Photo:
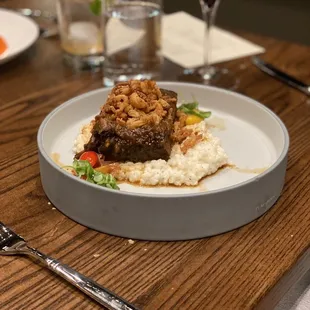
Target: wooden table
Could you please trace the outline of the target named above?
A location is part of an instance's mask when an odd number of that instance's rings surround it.
[[[77,224],[59,212],[50,204],[41,187],[36,142],[36,135],[40,123],[51,110],[69,98],[101,86],[101,73],[75,73],[64,65],[58,39],[40,39],[31,49],[16,60],[0,67],[0,94],[1,176],[0,219],[26,238],[31,245],[71,266],[122,296],[143,309],[217,309],[222,310],[272,309],[289,288],[310,268],[310,142],[310,98],[268,77],[253,67],[248,59],[237,60],[226,64],[240,76],[241,84],[238,91],[260,101],[280,116],[289,130],[291,141],[286,182],[281,198],[268,213],[249,225],[219,236],[188,242],[136,242],[132,245],[125,239],[102,234]],[[74,309],[101,309],[98,305],[59,278],[25,258],[9,257],[0,257],[0,310],[45,309],[55,310]],[[252,35],[244,35],[249,39],[267,48],[266,59],[301,79],[310,82],[310,48]],[[24,7],[38,4],[48,7],[49,1],[5,1],[6,6]],[[166,75],[170,80],[176,73],[176,67],[169,63],[170,76]]]

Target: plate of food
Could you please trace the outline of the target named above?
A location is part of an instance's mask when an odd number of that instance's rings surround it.
[[[142,81],[133,80],[118,84],[113,89],[103,88],[76,97],[64,103],[49,114],[41,124],[38,134],[38,142],[41,178],[44,190],[50,200],[59,210],[72,219],[86,226],[105,233],[134,239],[153,240],[186,240],[210,236],[232,230],[253,221],[271,208],[281,194],[285,176],[289,143],[288,133],[282,121],[271,111],[257,101],[231,91],[189,83]]]
[[[10,10],[0,8],[0,64],[5,63],[14,58],[27,49],[38,39],[39,35],[39,27],[34,21],[29,18]]]

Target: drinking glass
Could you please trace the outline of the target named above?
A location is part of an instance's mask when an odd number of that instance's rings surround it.
[[[96,67],[101,67],[104,59],[103,52],[103,36],[101,14],[101,0],[57,0],[57,15],[59,23],[59,27],[61,42],[61,46],[64,52],[64,57],[67,63],[79,69],[88,69]]]
[[[103,75],[104,73],[103,84],[106,86],[113,86],[118,82],[126,81],[130,79],[158,79],[160,76],[162,60],[161,49],[161,25],[162,5],[161,0],[144,0],[140,1],[120,0],[103,0],[103,14],[104,44],[105,48],[104,52],[105,60],[103,66]]]
[[[238,81],[233,73],[231,73],[228,69],[224,68],[220,68],[210,65],[210,59],[212,35],[212,30],[214,26],[215,19],[219,5],[221,0],[199,0],[205,25],[205,30],[203,42],[204,48],[204,64],[201,68],[197,69],[188,69],[184,70],[180,78],[184,80],[198,82],[208,85],[229,89],[233,89],[237,87]]]

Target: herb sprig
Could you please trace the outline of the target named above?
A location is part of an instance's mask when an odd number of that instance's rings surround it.
[[[211,112],[209,110],[208,112],[202,111],[198,109],[198,103],[195,99],[193,102],[187,103],[182,104],[178,109],[186,114],[191,115],[195,115],[203,119],[208,118],[211,116]]]
[[[82,177],[86,178],[86,181],[95,184],[108,188],[120,190],[119,189],[118,185],[117,187],[116,179],[110,174],[105,174],[101,172],[94,169],[88,161],[75,159],[71,167],[74,171],[78,177]]]
[[[101,0],[93,0],[89,5],[90,9],[94,15],[99,16],[101,13],[101,6],[102,8]]]

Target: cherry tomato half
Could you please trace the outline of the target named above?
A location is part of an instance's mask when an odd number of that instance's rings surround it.
[[[81,160],[85,160],[89,162],[93,168],[94,167],[97,165],[98,161],[98,156],[96,152],[92,151],[87,151],[85,152],[81,155],[79,159]]]

